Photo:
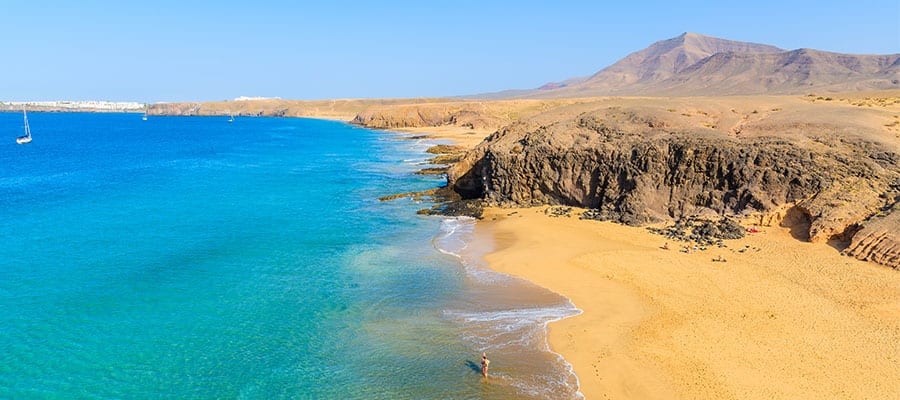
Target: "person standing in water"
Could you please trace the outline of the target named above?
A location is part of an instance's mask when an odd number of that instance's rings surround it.
[[[486,352],[483,352],[482,357],[481,365],[482,369],[482,375],[486,378],[488,375],[488,370],[490,361],[486,356]]]

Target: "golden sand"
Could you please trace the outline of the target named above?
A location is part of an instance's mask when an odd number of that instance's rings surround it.
[[[568,297],[585,313],[550,325],[549,344],[572,364],[587,399],[625,398],[694,399],[898,399],[900,393],[900,272],[842,256],[830,245],[799,242],[784,228],[769,228],[740,240],[727,241],[728,248],[714,248],[689,254],[678,251],[679,243],[669,242],[670,250],[660,249],[666,240],[643,229],[570,217],[550,218],[540,208],[516,210],[490,209],[477,229],[493,231],[499,249],[486,258],[492,268],[527,279]],[[727,262],[712,262],[721,255]]]

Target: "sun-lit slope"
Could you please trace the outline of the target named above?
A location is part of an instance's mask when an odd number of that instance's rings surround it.
[[[625,95],[682,96],[725,95],[802,94],[813,92],[828,92],[900,89],[900,54],[880,55],[865,55],[843,54],[810,49],[783,50],[773,46],[729,40],[692,33],[686,33],[674,38],[660,41],[633,53],[588,78],[565,81],[558,84],[549,84],[533,90],[518,90],[472,96],[472,98],[550,98]]]

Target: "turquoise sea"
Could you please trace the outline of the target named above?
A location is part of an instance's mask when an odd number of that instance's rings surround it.
[[[443,178],[414,175],[434,141],[397,140],[404,135],[313,119],[241,118],[230,124],[220,117],[152,117],[145,122],[136,114],[29,113],[34,143],[16,146],[14,138],[21,134],[21,113],[0,113],[0,248],[0,398],[235,398],[246,399],[321,398],[325,399],[578,398],[576,379],[565,362],[547,349],[543,335],[546,322],[579,312],[565,299],[524,282],[488,271],[478,255],[490,250],[490,238],[477,237],[471,220],[418,216],[416,210],[430,206],[406,199],[379,203],[378,196],[438,186]],[[476,370],[482,350],[488,350],[494,376],[484,381]]]

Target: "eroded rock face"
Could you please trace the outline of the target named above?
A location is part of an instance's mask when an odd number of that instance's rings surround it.
[[[850,244],[844,251],[844,253],[862,260],[871,261],[900,270],[900,228],[900,204],[893,207],[892,213],[875,217],[863,223],[863,227],[854,235]]]
[[[872,142],[837,141],[834,145],[813,141],[809,136],[774,136],[758,135],[743,137],[707,130],[684,131],[656,117],[648,117],[639,112],[601,110],[581,114],[569,120],[543,125],[532,122],[522,122],[503,128],[470,152],[448,171],[449,185],[464,198],[482,198],[495,205],[567,205],[597,209],[604,218],[634,225],[713,212],[722,215],[769,213],[792,202],[808,222],[804,237],[811,241],[846,239],[855,232],[855,225],[884,206],[893,182],[900,176],[896,154]],[[875,261],[892,258],[898,241],[875,228],[861,231],[871,236],[866,243],[853,247]],[[897,218],[884,223],[897,228]],[[875,247],[876,251],[862,250]]]

